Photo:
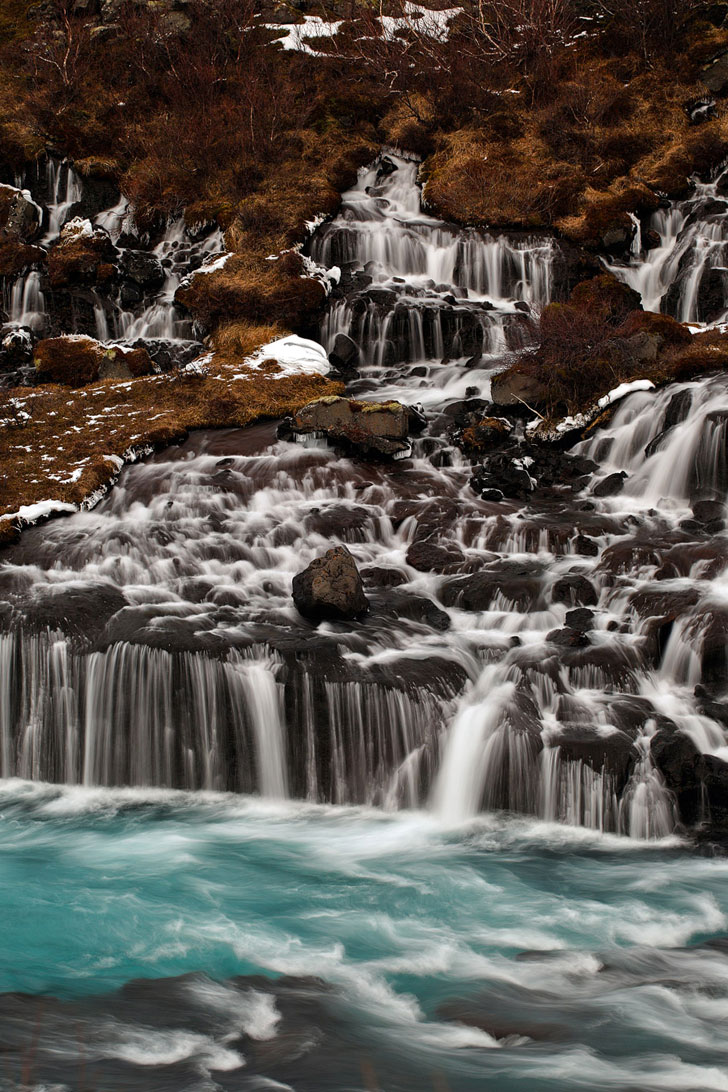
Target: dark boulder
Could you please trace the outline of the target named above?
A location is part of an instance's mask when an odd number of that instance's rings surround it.
[[[582,607],[567,611],[565,619],[566,625],[572,629],[578,632],[584,633],[593,628],[594,618],[594,612],[585,607]]]
[[[622,491],[627,475],[624,471],[611,474],[599,481],[594,487],[592,491],[595,496],[602,498],[616,495]]]
[[[597,604],[597,593],[592,583],[583,576],[579,574],[570,573],[558,579],[554,584],[552,590],[552,602],[559,602],[574,606],[592,606]]]
[[[547,397],[547,390],[543,381],[535,375],[521,371],[514,368],[510,368],[493,377],[491,384],[491,397],[494,404],[498,406],[522,407],[526,409],[543,404]]]
[[[293,578],[293,597],[296,607],[302,615],[314,621],[356,619],[368,611],[369,604],[365,595],[361,578],[353,558],[345,546],[340,546],[329,550],[324,556],[314,559],[307,568]]]
[[[359,349],[355,341],[346,334],[340,333],[335,337],[333,348],[328,357],[330,363],[335,370],[345,378],[354,378],[358,377]]]
[[[650,744],[652,761],[662,775],[666,785],[673,793],[677,802],[680,818],[685,825],[691,826],[701,820],[703,807],[703,757],[690,738],[671,725],[661,728],[652,738]]]
[[[461,564],[464,560],[464,556],[461,550],[453,544],[441,545],[429,540],[419,540],[412,543],[408,550],[406,557],[407,563],[419,571],[440,573],[445,572]]]
[[[445,606],[455,606],[468,611],[482,611],[489,610],[495,598],[499,596],[519,610],[533,610],[542,605],[542,567],[537,563],[529,562],[503,561],[494,567],[472,575],[449,581],[442,589],[441,599]]]
[[[526,467],[523,459],[510,457],[505,451],[490,458],[484,466],[478,467],[470,481],[470,488],[483,499],[498,499],[493,492],[498,491],[501,495],[510,499],[527,499],[534,490],[536,483]]]
[[[25,606],[24,613],[25,623],[34,628],[60,630],[85,642],[96,639],[112,617],[127,607],[127,599],[120,589],[109,582],[92,582],[79,580],[68,584],[52,585],[38,585],[33,590],[31,599]]]
[[[154,255],[138,250],[125,250],[122,254],[120,263],[123,274],[130,280],[145,290],[150,291],[161,286],[165,278],[165,273],[161,263]]]
[[[606,732],[590,725],[576,723],[560,725],[559,735],[551,739],[551,744],[559,746],[562,760],[573,762],[580,761],[589,766],[596,772],[604,771],[612,776],[616,793],[621,793],[628,781],[632,768],[638,757],[638,753],[630,736],[622,731]]]
[[[715,95],[720,95],[724,93],[728,90],[728,51],[720,54],[708,63],[703,69],[701,75],[701,81],[710,92]]]
[[[42,212],[38,205],[26,196],[27,192],[12,186],[0,184],[0,238],[7,238],[21,240],[25,242],[31,241],[40,234],[42,223]]]
[[[589,639],[584,632],[570,627],[563,628],[549,632],[546,638],[547,642],[566,648],[578,648],[585,647],[590,644]]]

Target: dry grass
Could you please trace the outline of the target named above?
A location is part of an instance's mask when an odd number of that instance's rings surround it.
[[[111,380],[95,383],[74,391],[56,384],[8,391],[0,405],[0,542],[12,540],[15,531],[1,515],[15,512],[23,505],[49,499],[80,504],[98,490],[106,487],[118,473],[118,458],[128,457],[129,450],[166,445],[184,437],[191,428],[242,427],[261,417],[277,417],[292,413],[318,396],[341,393],[342,387],[319,376],[275,377],[274,368],[267,374],[231,364],[218,366],[210,377],[188,377],[174,373],[120,382]],[[30,416],[26,424],[18,423],[24,412]]]
[[[683,108],[685,102],[705,92],[700,80],[700,60],[687,47],[675,65],[657,62],[642,72],[636,57],[606,59],[585,49],[573,54],[571,70],[555,83],[549,100],[536,106],[516,83],[512,94],[501,94],[490,112],[473,123],[436,136],[437,150],[426,166],[426,199],[443,216],[463,222],[493,226],[554,227],[576,242],[596,247],[609,229],[629,226],[628,212],[648,212],[656,206],[655,190],[677,195],[685,191],[690,174],[708,172],[728,154],[728,106],[720,101],[716,118],[699,126],[691,126]],[[728,31],[711,32],[712,51],[728,48]]]

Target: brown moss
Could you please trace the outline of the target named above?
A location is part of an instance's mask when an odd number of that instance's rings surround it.
[[[56,287],[77,283],[93,283],[106,281],[116,272],[110,260],[114,255],[114,249],[109,238],[102,233],[89,236],[81,236],[68,241],[62,240],[51,248],[48,255],[48,265],[51,284]]]
[[[728,335],[718,331],[710,330],[698,333],[689,338],[687,343],[680,345],[675,344],[672,349],[666,356],[664,367],[668,377],[681,381],[699,377],[707,373],[728,369]]]
[[[239,363],[256,351],[258,347],[283,337],[288,331],[280,325],[264,326],[243,320],[219,326],[214,335],[212,341],[218,363]]]
[[[326,296],[321,282],[305,276],[302,258],[297,254],[284,255],[281,259],[268,261],[239,254],[229,260],[224,267],[213,273],[194,276],[178,290],[176,298],[208,329],[213,329],[220,321],[243,320],[254,323],[273,323],[288,327],[295,327],[321,307]]]
[[[10,277],[15,276],[33,266],[41,264],[45,261],[45,252],[40,248],[12,239],[0,239],[0,277]]]
[[[127,350],[104,346],[90,338],[82,337],[57,337],[42,340],[36,346],[34,352],[34,362],[40,378],[46,381],[74,387],[81,387],[98,379],[104,372],[115,374],[117,378],[136,377],[151,374],[153,367],[148,352],[143,348]]]
[[[459,445],[466,453],[476,455],[484,453],[504,439],[510,434],[511,428],[507,421],[493,417],[485,417],[474,425],[463,430],[460,438]]]
[[[575,287],[570,297],[570,305],[587,313],[594,322],[601,323],[617,324],[625,320],[630,313],[641,309],[641,297],[637,292],[611,274],[607,273],[583,282]]]
[[[666,346],[682,346],[689,345],[695,340],[692,336],[689,328],[668,315],[640,310],[630,313],[616,332],[618,336],[628,338],[642,331],[659,336]]]

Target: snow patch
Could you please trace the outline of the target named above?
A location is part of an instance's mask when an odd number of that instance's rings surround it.
[[[651,380],[643,379],[621,384],[603,396],[586,411],[580,414],[566,416],[553,426],[545,426],[543,419],[530,422],[526,427],[526,431],[540,439],[547,440],[555,440],[569,432],[584,428],[603,412],[607,408],[632,393],[654,389],[655,385]]]
[[[66,512],[70,513],[78,510],[76,505],[70,503],[54,500],[46,500],[22,506],[15,512],[10,513],[6,512],[0,515],[0,519],[7,520],[17,519],[24,524],[31,524],[55,514]]]
[[[294,335],[289,335],[269,343],[258,350],[244,362],[249,368],[259,369],[264,361],[274,360],[281,370],[273,375],[276,379],[294,375],[323,375],[328,373],[330,367],[326,350],[317,342]],[[248,378],[241,373],[232,377],[236,379]]]

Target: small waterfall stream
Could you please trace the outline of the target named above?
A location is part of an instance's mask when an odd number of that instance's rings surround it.
[[[100,231],[108,237],[116,276],[106,283],[91,286],[81,282],[54,287],[41,260],[15,277],[2,277],[3,308],[8,318],[0,337],[19,330],[31,338],[82,333],[107,343],[146,346],[155,362],[162,347],[164,358],[189,359],[202,350],[190,316],[175,303],[175,294],[183,279],[213,257],[221,256],[225,249],[222,231],[209,224],[207,230],[190,232],[181,216],[173,217],[152,241],[138,231],[131,206],[109,186],[105,187],[115,203],[96,212],[106,193],[102,186],[98,193],[83,180],[69,162],[47,157],[14,182],[34,195],[44,210],[44,234],[36,246],[47,256],[58,243],[63,227],[74,218],[88,221],[88,230]],[[23,379],[33,381],[32,369],[27,369]]]
[[[416,163],[390,154],[362,174],[334,220],[320,228],[310,245],[313,260],[342,274],[322,322],[321,341],[330,350],[343,334],[359,347],[358,377],[348,384],[351,395],[424,404],[429,430],[415,442],[412,457],[392,465],[360,463],[313,439],[305,445],[276,440],[272,426],[201,435],[125,470],[115,491],[93,510],[28,532],[2,557],[0,588],[8,606],[0,639],[0,755],[2,775],[92,785],[222,789],[323,802],[430,808],[449,824],[463,822],[483,810],[506,809],[565,823],[645,837],[665,836],[676,824],[674,801],[650,759],[650,737],[667,726],[690,737],[702,752],[726,755],[725,729],[714,710],[728,691],[726,539],[719,513],[727,494],[728,382],[724,376],[632,395],[576,453],[599,464],[574,494],[535,494],[527,502],[483,502],[469,488],[472,467],[451,441],[451,424],[464,404],[485,406],[505,350],[532,343],[535,312],[553,296],[556,243],[548,236],[491,236],[441,223],[421,211]],[[363,575],[372,610],[360,624],[312,627],[296,614],[290,595],[292,576],[337,541],[348,544]],[[696,207],[657,214],[665,242],[638,266],[619,269],[655,306],[664,304],[687,260],[691,273],[679,281],[680,308],[693,308],[694,268],[706,229]],[[118,336],[182,336],[168,301],[189,253],[181,225],[172,225],[155,252],[168,272],[159,296],[141,315],[118,315]],[[442,549],[449,560],[435,568],[415,564],[412,546],[422,543]],[[622,494],[600,498],[592,489],[610,473],[628,475]],[[118,227],[128,211],[119,206],[103,216]],[[586,617],[582,632],[568,630],[574,609]],[[200,250],[210,253],[221,241],[209,235]]]
[[[637,219],[631,262],[606,263],[610,270],[641,294],[644,308],[651,311],[668,313],[683,323],[723,323],[728,313],[728,172],[724,169],[711,181],[704,183],[694,179],[691,194],[681,202],[667,203],[648,218],[644,231]]]

